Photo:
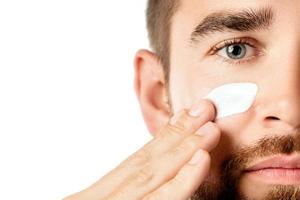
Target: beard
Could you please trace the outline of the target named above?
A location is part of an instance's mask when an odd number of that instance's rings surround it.
[[[239,188],[241,178],[250,162],[260,158],[280,154],[291,154],[295,152],[300,152],[300,135],[295,136],[287,135],[283,136],[265,137],[261,139],[253,145],[242,148],[230,154],[222,163],[220,167],[220,176],[217,181],[216,178],[208,177],[195,192],[191,199],[192,200],[253,200],[253,198],[247,196],[240,191]],[[300,187],[295,185],[273,185],[262,200],[300,200]]]

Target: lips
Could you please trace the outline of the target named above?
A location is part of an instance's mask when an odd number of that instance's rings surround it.
[[[293,155],[279,155],[263,160],[252,165],[248,168],[245,170],[246,174],[258,177],[259,178],[265,182],[275,183],[282,184],[292,184],[296,183],[299,184],[300,182],[300,154],[295,154]]]
[[[300,169],[300,155],[296,154],[298,155],[282,156],[277,156],[261,161],[256,164],[255,164],[248,168],[247,169],[246,171],[254,171],[264,169],[276,168],[287,169]]]

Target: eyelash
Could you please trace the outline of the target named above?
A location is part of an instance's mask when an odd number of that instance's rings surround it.
[[[257,48],[255,44],[252,43],[253,39],[247,38],[232,38],[234,39],[224,40],[219,46],[219,44],[211,48],[210,52],[209,50],[209,55],[214,55],[219,51],[226,47],[233,45],[244,44],[242,45],[247,45],[254,49],[255,53],[255,55],[248,57],[250,58],[236,60],[232,59],[225,58],[221,56],[219,56],[223,61],[232,65],[237,65],[244,64],[250,62],[255,58],[260,57],[258,56],[262,55],[262,51]]]

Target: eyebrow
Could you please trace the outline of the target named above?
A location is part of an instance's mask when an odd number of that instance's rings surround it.
[[[247,9],[239,11],[225,10],[215,12],[210,14],[203,19],[200,24],[196,26],[190,37],[191,43],[199,42],[200,39],[210,35],[214,33],[228,31],[232,31],[245,32],[259,30],[265,30],[269,29],[273,22],[274,18],[274,13],[271,7],[264,7],[257,9]]]

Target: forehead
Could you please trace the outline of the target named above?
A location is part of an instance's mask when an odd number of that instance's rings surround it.
[[[292,21],[290,15],[295,14],[296,17],[299,12],[300,6],[300,1],[296,0],[292,0],[288,1],[284,0],[243,0],[239,1],[233,0],[180,0],[180,6],[177,11],[174,15],[172,20],[171,35],[175,33],[176,35],[176,39],[186,37],[190,34],[193,30],[204,18],[213,13],[224,11],[227,12],[229,11],[236,12],[248,9],[257,9],[269,7],[273,10],[276,15],[279,14],[281,19],[280,21],[287,25],[296,25],[291,23]]]
[[[299,9],[300,3],[298,0],[288,0],[290,1],[282,0],[238,0],[240,1],[234,0],[180,0],[180,8],[178,9],[179,13],[183,13],[186,15],[193,16],[198,15],[196,16],[202,17],[212,12],[223,10],[239,10],[243,9],[252,8],[267,7],[267,6],[276,8],[277,7],[278,7],[282,9],[286,9],[284,7],[295,7]]]
[[[272,41],[272,43],[290,39],[291,40],[300,40],[300,21],[298,20],[300,17],[300,0],[239,0],[241,1],[233,0],[180,0],[180,4],[172,19],[170,30],[170,42],[169,46],[170,52],[170,66],[186,63],[186,58],[192,58],[196,59],[200,56],[192,54],[192,51],[196,53],[195,48],[191,48],[191,36],[199,24],[208,16],[213,13],[230,11],[234,13],[244,10],[248,10],[250,9],[257,10],[261,8],[271,8],[275,16],[275,20],[272,23],[272,27],[268,30],[256,32],[241,32],[237,31],[235,32],[225,31],[214,34],[204,38],[201,43],[197,43],[196,47],[199,51],[201,50],[205,51],[210,46],[230,37],[237,37],[248,36],[259,37],[262,42],[266,44]],[[287,34],[283,34],[282,30],[289,34],[287,38]],[[192,60],[189,62],[198,62],[198,60]]]

